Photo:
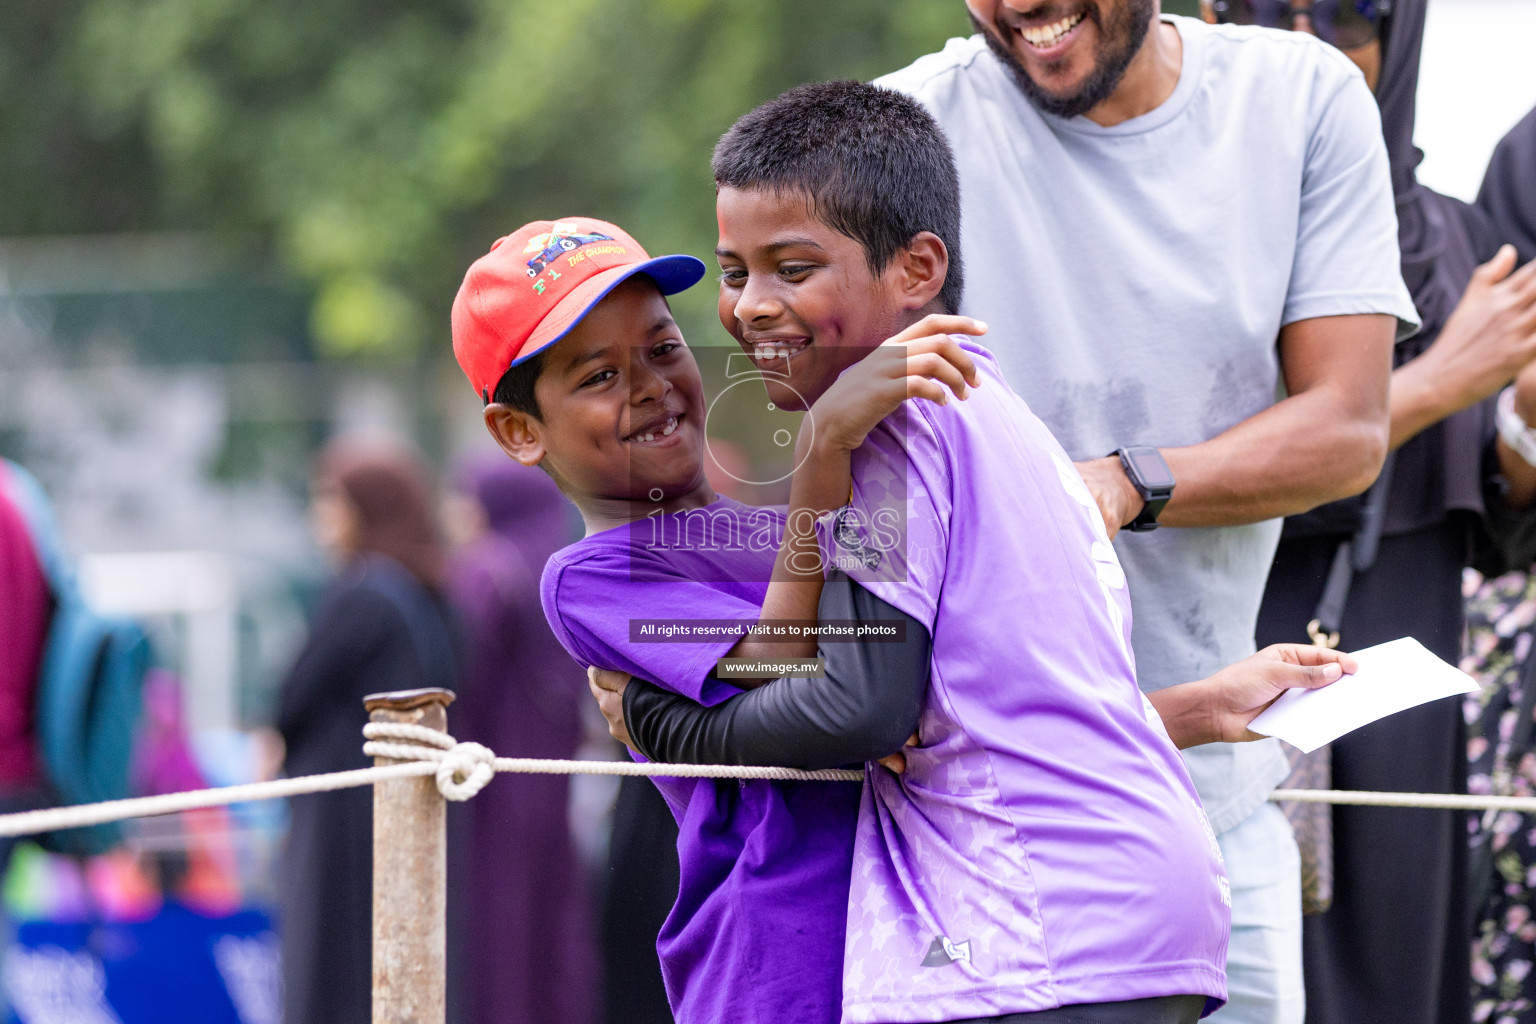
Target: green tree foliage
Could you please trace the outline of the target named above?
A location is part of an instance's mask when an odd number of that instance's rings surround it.
[[[449,302],[464,267],[499,235],[527,219],[585,213],[620,221],[654,251],[709,252],[714,236],[708,156],[714,140],[742,111],[796,83],[835,77],[868,78],[903,65],[969,28],[959,0],[230,0],[54,0],[8,6],[0,18],[0,88],[14,100],[1,116],[0,171],[26,186],[0,198],[0,230],[27,232],[167,227],[222,230],[266,241],[279,262],[313,286],[313,332],[328,353],[408,353],[443,343]],[[689,322],[709,316],[713,298],[705,287],[679,301]]]
[[[79,0],[50,0],[44,3],[0,3],[0,174],[0,235],[66,234],[137,230],[156,226],[155,198],[152,193],[153,160],[140,135],[116,133],[89,122],[87,97],[68,70],[80,5]]]

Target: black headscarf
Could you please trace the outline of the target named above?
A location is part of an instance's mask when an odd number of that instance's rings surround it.
[[[1402,273],[1424,326],[1419,334],[1398,346],[1398,364],[1419,355],[1434,342],[1462,296],[1478,264],[1492,257],[1500,241],[1490,219],[1479,209],[1436,192],[1416,180],[1416,170],[1424,155],[1413,143],[1420,61],[1427,0],[1396,0],[1383,26],[1382,72],[1376,92],[1391,169],[1398,218]],[[1386,532],[1398,533],[1440,522],[1452,510],[1483,512],[1481,453],[1492,433],[1492,402],[1483,402],[1436,424],[1405,444],[1397,454]]]
[[[1491,158],[1476,205],[1493,221],[1502,239],[1517,246],[1522,263],[1536,258],[1536,110],[1532,110],[1502,140]]]
[[[1376,92],[1390,166],[1399,225],[1401,270],[1423,324],[1420,333],[1397,346],[1397,366],[1419,355],[1435,341],[1460,300],[1477,265],[1491,258],[1504,241],[1516,243],[1524,259],[1536,257],[1536,111],[1526,117],[1503,141],[1492,159],[1477,207],[1440,194],[1416,181],[1416,170],[1424,156],[1413,143],[1419,68],[1428,0],[1396,0],[1382,30],[1382,69]],[[1384,531],[1391,535],[1439,524],[1458,511],[1486,516],[1483,455],[1494,433],[1494,399],[1490,398],[1427,428],[1397,451]],[[1361,498],[1332,503],[1286,521],[1286,537],[1345,536],[1359,527]]]

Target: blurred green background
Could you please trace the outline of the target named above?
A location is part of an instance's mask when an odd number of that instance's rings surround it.
[[[652,249],[707,253],[714,243],[708,158],[712,143],[737,115],[796,83],[834,77],[870,78],[903,65],[969,29],[959,0],[779,0],[757,4],[697,0],[331,0],[58,0],[0,5],[0,236],[162,231],[216,232],[225,248],[298,284],[317,352],[330,357],[409,356],[446,347],[447,310],[463,268],[499,235],[525,220],[581,212],[620,222]],[[703,287],[678,303],[694,332],[714,319]]]

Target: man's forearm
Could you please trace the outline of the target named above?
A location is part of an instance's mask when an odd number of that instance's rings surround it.
[[[1176,482],[1174,494],[1159,519],[1164,525],[1188,527],[1239,525],[1302,513],[1323,504],[1361,493],[1378,477],[1387,451],[1386,417],[1340,417],[1337,404],[1320,394],[1311,393],[1286,399],[1207,443],[1162,451]]]
[[[1357,422],[1329,422],[1329,404],[1299,397],[1284,401],[1208,442],[1185,447],[1160,449],[1176,481],[1173,495],[1158,519],[1162,525],[1176,527],[1213,527],[1243,525],[1300,513],[1364,491],[1380,472],[1387,441],[1385,426]],[[1121,528],[1135,518],[1144,503],[1115,456],[1078,464],[1096,497],[1105,489],[1113,489],[1113,517]]]
[[[1281,363],[1291,395],[1205,442],[1182,447],[1159,447],[1175,479],[1173,494],[1158,520],[1166,526],[1209,527],[1240,525],[1304,512],[1321,504],[1360,493],[1374,481],[1386,455],[1389,433],[1389,383],[1394,317],[1361,315],[1323,318],[1287,325],[1281,336]],[[1115,457],[1078,463],[1112,533],[1134,519],[1144,504]],[[1156,438],[1126,438],[1125,443],[1155,443]]]

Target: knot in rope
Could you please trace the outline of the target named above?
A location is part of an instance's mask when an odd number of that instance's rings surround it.
[[[476,742],[457,742],[451,735],[422,726],[404,723],[367,723],[363,730],[366,740],[363,749],[364,755],[403,761],[423,761],[437,763],[435,781],[440,793],[449,800],[465,801],[477,794],[495,775],[495,755],[490,749]]]
[[[495,775],[495,755],[490,749],[476,742],[459,742],[452,747],[438,764],[435,780],[440,793],[449,800],[465,801],[477,794]]]

